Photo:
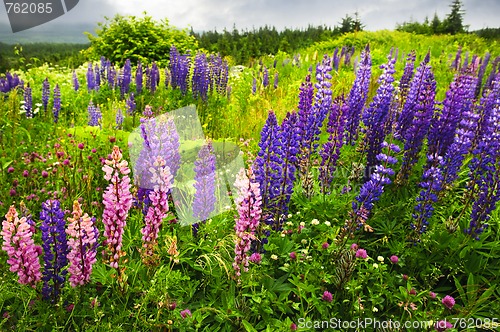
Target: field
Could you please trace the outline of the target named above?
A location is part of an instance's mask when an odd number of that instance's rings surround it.
[[[198,50],[188,54],[171,47],[168,62],[143,61],[114,64],[105,58],[88,60],[75,68],[47,64],[14,70],[0,75],[0,211],[2,218],[2,250],[0,254],[0,331],[275,331],[352,330],[409,331],[415,330],[494,331],[500,327],[500,214],[497,205],[500,195],[500,45],[473,35],[424,36],[401,32],[383,31],[348,33],[334,39],[318,42],[293,54],[277,52],[240,65],[231,58]]]

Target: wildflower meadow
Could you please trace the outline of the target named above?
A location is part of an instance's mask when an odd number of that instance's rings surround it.
[[[446,331],[496,331],[500,325],[500,246],[498,202],[500,198],[500,47],[469,35],[431,37],[389,31],[348,33],[334,40],[319,42],[294,54],[282,52],[257,58],[244,65],[224,56],[203,49],[169,46],[168,60],[137,58],[111,59],[89,55],[86,62],[73,67],[46,65],[10,70],[0,75],[0,213],[2,217],[0,265],[0,330],[6,331],[310,331],[315,330]]]

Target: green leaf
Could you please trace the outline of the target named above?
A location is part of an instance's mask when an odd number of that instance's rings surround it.
[[[249,332],[257,332],[257,331],[248,321],[244,320],[242,320],[242,323],[245,328],[246,331]]]

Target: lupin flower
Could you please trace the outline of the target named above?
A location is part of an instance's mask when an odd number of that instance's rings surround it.
[[[54,89],[53,109],[54,123],[57,123],[59,118],[59,114],[61,107],[61,98],[60,89],[57,83]]]
[[[380,66],[383,72],[378,81],[380,85],[373,100],[363,114],[363,121],[366,127],[366,138],[368,150],[367,153],[367,164],[366,166],[369,170],[377,164],[377,156],[381,151],[383,142],[385,137],[385,133],[384,129],[386,125],[386,121],[389,115],[394,89],[393,83],[395,70],[394,71],[395,59],[390,56],[389,54],[387,63]]]
[[[429,129],[435,106],[436,82],[430,66],[428,63],[428,57],[426,57],[417,70],[414,78],[411,83],[409,93],[397,123],[398,126],[396,136],[402,136],[404,143],[404,155],[401,169],[398,175],[398,183],[407,178],[414,164],[418,161],[418,157],[422,147],[424,139]]]
[[[414,221],[410,225],[413,231],[412,240],[416,242],[419,241],[421,234],[427,230],[429,223],[429,219],[432,217],[434,209],[433,205],[438,199],[438,193],[442,190],[443,182],[442,165],[443,161],[442,157],[428,156],[428,165],[437,165],[435,166],[431,166],[424,171],[420,185],[422,189],[419,194],[416,200],[417,202],[413,216]]]
[[[228,87],[227,85],[229,76],[229,67],[227,61],[223,60],[219,53],[218,55],[210,57],[210,61],[209,65],[210,71],[210,91],[212,90],[212,86],[215,85],[216,92],[220,95],[224,95]]]
[[[72,217],[68,217],[68,226],[66,230],[68,241],[69,252],[67,256],[69,263],[68,271],[70,276],[68,280],[71,286],[75,287],[79,285],[83,285],[89,282],[93,266],[96,261],[96,256],[99,232],[95,224],[95,218],[91,217],[86,213],[84,215],[79,202],[75,200],[73,204],[73,208]]]
[[[44,300],[49,300],[53,303],[56,303],[66,279],[67,270],[65,269],[68,262],[67,256],[68,252],[68,246],[65,227],[64,211],[61,209],[59,200],[48,200],[42,204],[42,210],[39,214],[43,224],[40,227],[42,234],[43,247],[44,253],[43,260],[44,258],[43,284],[42,293]]]
[[[3,239],[2,248],[7,254],[9,258],[7,262],[10,266],[10,271],[18,273],[18,283],[25,284],[35,288],[37,283],[41,280],[41,274],[39,258],[42,252],[42,247],[34,245],[33,234],[31,230],[31,226],[27,221],[26,217],[19,218],[18,213],[13,205],[9,209],[8,213],[5,215],[5,219],[2,223],[2,230],[0,234]]]
[[[142,92],[143,84],[143,72],[142,65],[140,61],[139,60],[137,66],[136,70],[135,79],[136,88],[136,92],[138,95]]]
[[[123,113],[121,109],[122,108],[118,108],[115,119],[116,124],[116,128],[121,129],[124,119]]]
[[[130,59],[127,59],[121,72],[121,74],[119,80],[120,94],[123,99],[124,95],[128,93],[130,89],[131,77],[132,76],[131,69],[131,64]]]
[[[88,108],[88,115],[89,119],[88,124],[90,126],[101,126],[102,115],[100,111],[99,106],[95,107],[92,101],[90,101]]]
[[[252,94],[255,95],[257,90],[257,80],[254,76],[252,83]]]
[[[278,88],[279,80],[279,74],[277,71],[274,75],[274,79],[273,83],[274,89],[277,89]]]
[[[443,109],[433,118],[428,136],[428,154],[443,156],[445,155],[449,147],[454,142],[455,131],[461,118],[463,118],[463,112],[469,109],[473,103],[475,90],[477,82],[477,77],[470,72],[465,72],[455,77],[448,90],[443,104]]]
[[[26,113],[26,118],[33,118],[34,114],[33,115],[32,102],[32,91],[30,86],[28,82],[28,84],[26,88],[25,86],[24,93],[24,109]]]
[[[260,192],[259,184],[254,180],[251,170],[245,171],[242,167],[236,178],[235,186],[238,191],[235,201],[239,215],[235,219],[236,223],[235,228],[236,235],[234,252],[235,256],[233,264],[238,280],[241,275],[241,270],[247,272],[250,259],[254,262],[261,261],[255,257],[252,258],[248,256],[252,241],[256,239],[256,233],[262,213],[262,198]]]
[[[144,220],[146,225],[141,230],[143,245],[143,250],[141,253],[145,262],[149,262],[153,261],[154,250],[157,244],[157,240],[160,227],[163,220],[166,216],[169,210],[168,201],[168,197],[172,184],[173,177],[168,166],[167,167],[165,161],[160,155],[153,164],[150,170],[152,177],[152,181],[155,185],[153,190],[149,194],[150,203]]]
[[[45,80],[43,81],[42,90],[42,103],[45,113],[47,110],[47,108],[50,95],[50,84],[47,77]]]
[[[210,142],[202,146],[198,153],[198,157],[195,163],[194,172],[195,170],[194,184],[195,192],[193,204],[193,216],[198,220],[203,221],[209,218],[210,214],[215,208],[216,199],[215,195],[216,173],[216,158],[211,144]]]
[[[194,67],[192,79],[192,87],[193,97],[197,99],[199,97],[204,101],[206,101],[208,97],[209,81],[210,77],[209,76],[209,70],[207,60],[205,54],[200,52],[195,57]]]
[[[184,55],[180,55],[177,49],[173,45],[170,50],[170,56],[169,69],[171,73],[171,82],[172,88],[179,88],[183,94],[187,93],[190,68],[191,64],[190,61],[190,57],[189,53]]]
[[[89,62],[86,76],[87,80],[87,87],[89,93],[95,89],[95,78],[94,74],[93,65],[91,62]]]
[[[263,86],[265,89],[268,85],[269,87],[269,72],[267,67],[265,66],[264,65],[263,72],[263,78],[262,83],[263,81]]]
[[[478,78],[476,87],[475,92],[475,98],[478,98],[480,93],[483,79],[486,69],[490,59],[490,53],[488,52],[487,51],[483,59],[482,60],[481,65],[478,72]]]
[[[352,204],[353,212],[353,218],[346,227],[349,227],[350,232],[364,226],[365,230],[371,231],[371,228],[366,222],[374,206],[374,203],[379,200],[384,191],[384,187],[391,183],[390,177],[394,176],[394,172],[390,165],[396,164],[398,160],[394,157],[392,155],[400,152],[400,147],[394,144],[389,144],[384,141],[381,145],[381,149],[388,149],[387,153],[381,153],[376,156],[379,163],[375,168],[374,172],[370,175],[370,179],[364,183],[360,190],[360,193]]]
[[[471,215],[471,219],[469,227],[464,231],[475,239],[479,239],[480,235],[488,225],[491,214],[500,198],[500,158],[500,96],[498,87],[500,84],[500,74],[498,74],[496,79],[493,83],[493,88],[490,94],[496,92],[496,104],[490,104],[494,108],[487,112],[489,116],[483,128],[483,135],[478,145],[473,151],[473,158],[469,164],[471,183],[469,187],[470,197],[475,195]]]
[[[131,116],[134,114],[136,107],[135,98],[134,100],[134,95],[135,94],[131,93],[130,94],[126,101],[127,109],[126,111],[127,115]]]
[[[363,52],[362,51],[356,74],[356,77],[349,95],[348,102],[350,112],[347,117],[346,128],[346,143],[349,144],[354,145],[358,137],[358,130],[361,114],[368,97],[369,87],[371,76],[371,57],[368,44]]]
[[[106,63],[107,74],[106,74],[108,82],[108,86],[112,89],[114,89],[116,85],[116,71],[113,65],[112,66],[108,59]]]
[[[79,90],[79,86],[80,86],[78,78],[75,70],[73,70],[72,79],[73,87],[74,91],[78,91]]]
[[[94,77],[95,85],[94,87],[95,91],[99,91],[101,82],[101,78],[100,71],[98,64],[96,64],[94,68]]]
[[[319,153],[321,157],[321,163],[319,169],[319,179],[322,193],[329,194],[331,190],[331,186],[338,159],[340,155],[340,150],[343,144],[343,137],[345,120],[345,116],[349,111],[348,106],[343,97],[339,97],[334,101],[329,114],[327,127],[327,131],[329,134],[328,141],[324,143]]]
[[[111,160],[106,160],[102,169],[105,174],[104,179],[110,182],[103,195],[104,212],[103,213],[104,235],[106,239],[104,242],[107,260],[112,268],[118,269],[120,260],[125,254],[122,250],[122,237],[126,223],[128,212],[132,205],[132,196],[130,190],[131,187],[129,175],[130,171],[127,161],[122,159],[122,154],[118,146],[114,146],[111,156]]]

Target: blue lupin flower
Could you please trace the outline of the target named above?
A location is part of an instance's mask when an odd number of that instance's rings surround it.
[[[32,93],[30,85],[29,86],[29,82],[26,88],[25,86],[24,93],[24,109],[26,113],[26,118],[33,118],[34,115],[32,107]]]
[[[50,95],[50,84],[47,77],[45,80],[43,81],[42,90],[42,103],[45,113],[47,110],[47,108]]]
[[[42,210],[39,215],[42,222],[40,227],[42,234],[42,245],[44,253],[44,269],[42,278],[43,282],[42,295],[45,300],[49,300],[53,303],[56,303],[66,279],[67,270],[65,268],[68,263],[67,256],[69,250],[66,237],[64,213],[60,206],[59,200],[48,200],[42,204]]]
[[[101,78],[100,69],[97,63],[94,68],[94,77],[95,85],[94,87],[95,91],[99,91],[101,82]]]
[[[102,119],[102,115],[100,111],[99,106],[94,106],[93,102],[91,101],[89,102],[88,111],[89,118],[88,125],[91,126],[101,126],[100,120]]]
[[[54,123],[58,123],[60,108],[61,110],[61,98],[60,89],[58,85],[57,83],[54,89],[54,92],[53,109]]]
[[[196,161],[194,170],[195,172],[195,185],[194,183],[195,192],[193,204],[193,216],[201,221],[208,219],[210,215],[214,210],[216,201],[215,193],[216,175],[216,158],[211,143],[209,142],[203,146],[198,153],[198,157]]]
[[[347,117],[346,128],[346,143],[349,144],[354,145],[358,137],[358,130],[361,114],[366,102],[368,95],[371,76],[371,58],[369,46],[367,45],[364,51],[362,51],[359,63],[357,68],[356,77],[349,95],[348,102],[350,112]]]
[[[136,88],[136,92],[138,95],[142,92],[143,84],[143,70],[141,61],[138,61],[137,67],[136,69],[135,80]]]
[[[200,97],[204,101],[206,101],[208,97],[209,83],[210,78],[209,73],[208,63],[205,54],[200,52],[195,57],[195,62],[192,79],[192,87],[193,97],[196,98]]]
[[[89,62],[86,76],[87,80],[87,87],[89,93],[95,89],[95,78],[93,68],[93,64],[90,62]]]

